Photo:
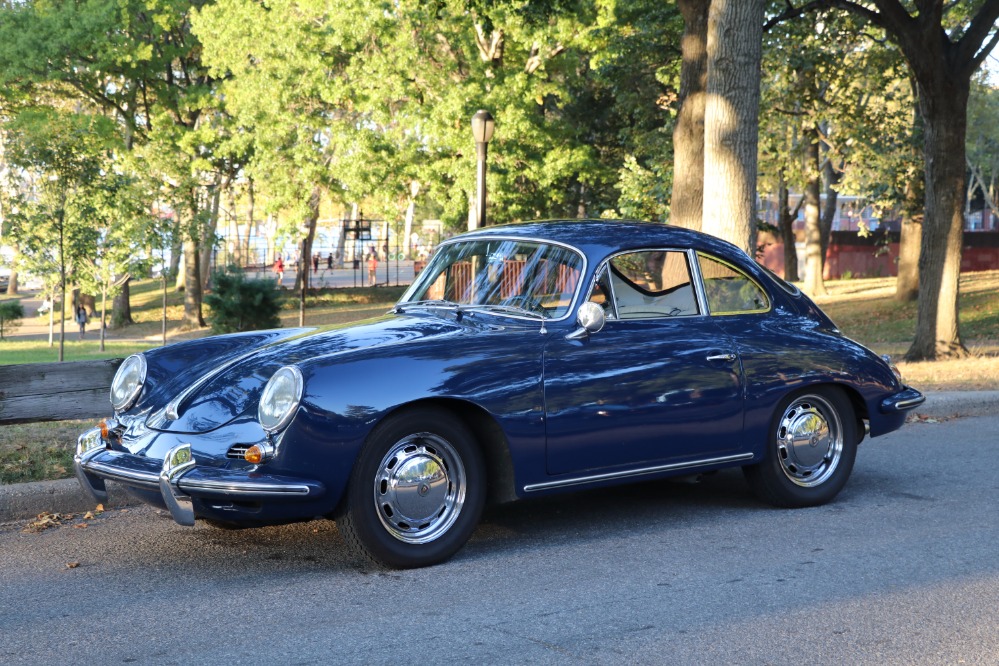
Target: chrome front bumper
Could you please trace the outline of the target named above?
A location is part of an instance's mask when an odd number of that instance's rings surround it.
[[[106,478],[144,491],[157,491],[176,522],[190,527],[195,522],[194,498],[219,499],[269,499],[312,500],[326,493],[324,485],[317,481],[294,479],[247,470],[235,470],[197,465],[189,443],[179,444],[168,451],[161,462],[156,459],[109,449],[103,439],[99,428],[93,428],[79,436],[74,461],[75,473],[84,489],[99,503],[107,502]]]

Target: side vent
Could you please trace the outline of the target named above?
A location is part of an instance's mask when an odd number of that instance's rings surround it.
[[[233,459],[244,460],[245,452],[253,445],[249,444],[235,444],[226,452],[226,458]]]

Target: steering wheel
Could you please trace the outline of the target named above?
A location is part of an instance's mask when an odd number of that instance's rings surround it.
[[[547,315],[548,311],[538,299],[528,295],[518,294],[509,297],[503,300],[501,304],[506,306],[519,307],[532,312]]]

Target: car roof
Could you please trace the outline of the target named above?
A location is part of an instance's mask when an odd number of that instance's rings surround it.
[[[673,247],[712,250],[730,256],[734,252],[741,258],[749,256],[730,243],[701,232],[662,223],[624,220],[583,219],[579,220],[552,220],[525,222],[486,227],[462,235],[461,238],[511,236],[559,242],[576,247],[591,256],[608,254],[615,251],[648,247]]]

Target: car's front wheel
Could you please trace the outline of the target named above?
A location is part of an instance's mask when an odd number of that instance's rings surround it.
[[[775,411],[769,432],[764,459],[759,463],[744,468],[746,478],[756,494],[764,501],[780,507],[799,507],[820,505],[833,499],[847,482],[855,460],[858,441],[857,422],[850,401],[840,389],[833,387],[817,387],[795,393],[781,402]]]
[[[432,565],[448,559],[464,545],[476,527],[485,501],[485,471],[481,454],[469,429],[445,410],[431,408],[407,411],[390,417],[373,431],[362,449],[351,476],[345,504],[338,518],[338,528],[351,550],[377,563],[391,567],[406,568]]]

